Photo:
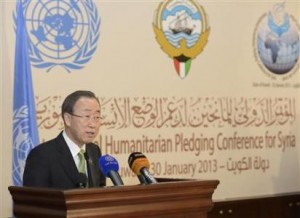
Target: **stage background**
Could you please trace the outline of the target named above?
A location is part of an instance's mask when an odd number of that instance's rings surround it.
[[[261,21],[278,1],[198,1],[204,8],[210,29],[208,42],[203,51],[191,63],[190,73],[183,79],[176,74],[172,59],[163,51],[157,41],[153,28],[155,13],[162,1],[100,1],[93,1],[100,19],[100,35],[96,49],[91,58],[80,70],[67,69],[56,65],[52,69],[32,67],[33,85],[36,99],[39,133],[41,141],[53,138],[60,132],[63,126],[60,116],[60,105],[67,94],[79,89],[86,89],[95,92],[102,104],[103,125],[96,140],[103,152],[113,156],[119,161],[121,177],[126,185],[138,184],[137,178],[129,169],[127,160],[130,153],[138,150],[132,146],[149,143],[140,150],[147,156],[151,164],[150,171],[157,177],[208,179],[219,179],[220,183],[213,197],[216,201],[233,199],[276,195],[300,190],[299,142],[299,60],[291,71],[283,75],[276,75],[263,67],[257,55],[255,37]],[[0,155],[1,167],[0,176],[1,198],[0,217],[11,216],[11,198],[7,189],[12,183],[12,113],[15,36],[13,15],[17,1],[0,1],[1,73],[1,112]],[[299,40],[299,27],[300,5],[299,1],[286,1],[284,10],[290,17],[291,23],[296,26]],[[225,149],[230,140],[250,140],[255,139],[255,148]],[[33,14],[29,6],[26,16]],[[34,5],[37,1],[31,1],[29,5]],[[157,146],[148,146],[153,142]]]

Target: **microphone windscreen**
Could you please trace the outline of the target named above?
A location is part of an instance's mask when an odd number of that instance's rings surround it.
[[[84,155],[86,161],[90,160],[89,159],[89,156],[87,152],[85,152]]]
[[[107,154],[105,155],[100,157],[99,160],[99,166],[103,173],[106,177],[109,177],[109,172],[111,171],[115,171],[116,173],[119,169],[119,165],[116,159],[113,157]]]
[[[150,165],[150,164],[146,156],[139,152],[135,152],[131,153],[128,159],[128,163],[130,167],[135,174],[140,175],[141,173],[141,169],[143,168],[145,168],[149,169]]]

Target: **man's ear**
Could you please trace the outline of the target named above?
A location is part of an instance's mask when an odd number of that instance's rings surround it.
[[[71,114],[67,113],[64,113],[63,118],[64,116],[64,121],[66,126],[70,126],[71,124]]]

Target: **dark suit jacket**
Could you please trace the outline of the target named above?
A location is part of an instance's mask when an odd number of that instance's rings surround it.
[[[41,144],[32,149],[27,158],[23,178],[23,186],[40,187],[44,187],[62,189],[71,189],[80,187],[80,176],[70,150],[61,133],[56,138]],[[89,187],[97,187],[106,185],[106,179],[99,167],[98,160],[101,155],[101,151],[97,145],[91,143],[86,145],[86,154],[88,173],[88,183]]]

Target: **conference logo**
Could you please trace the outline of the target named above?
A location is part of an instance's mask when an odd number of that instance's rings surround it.
[[[288,14],[285,10],[285,2],[274,4],[269,12],[261,16],[256,26],[253,39],[253,44],[255,56],[257,62],[264,73],[274,80],[278,79],[285,80],[291,77],[299,68],[299,51],[300,47],[299,34],[299,27],[296,20],[293,16]]]
[[[62,67],[68,72],[69,72],[83,68],[91,59],[96,50],[97,44],[100,34],[100,18],[96,7],[93,0],[88,0],[81,1],[73,0],[48,0],[42,1],[26,0],[23,1],[24,15],[29,39],[30,61],[34,67],[39,68],[47,69],[48,72],[57,67]]]
[[[153,27],[157,42],[158,42],[164,52],[173,60],[176,71],[179,77],[183,79],[189,74],[192,60],[196,58],[203,50],[207,43],[210,30],[207,17],[203,7],[193,0],[168,0],[161,3],[156,10],[154,18]]]

